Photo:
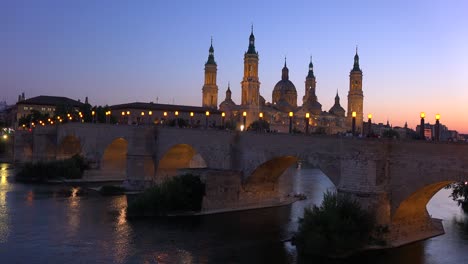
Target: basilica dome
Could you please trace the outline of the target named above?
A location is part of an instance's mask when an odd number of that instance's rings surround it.
[[[289,71],[287,67],[285,61],[285,64],[282,70],[282,78],[275,86],[273,90],[272,97],[272,103],[277,105],[280,101],[284,101],[280,103],[284,106],[285,103],[289,104],[292,107],[297,107],[297,92],[295,86],[289,79]]]

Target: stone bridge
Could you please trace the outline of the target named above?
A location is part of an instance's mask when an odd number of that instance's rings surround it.
[[[31,132],[18,132],[15,138],[15,158],[16,162],[63,159],[79,153],[90,161],[93,169],[84,176],[89,179],[97,178],[123,180],[135,188],[162,181],[184,170],[200,173],[207,186],[207,196],[204,200],[204,208],[208,211],[221,211],[225,208],[249,208],[280,204],[290,201],[290,185],[285,177],[287,170],[299,162],[317,167],[334,183],[339,192],[348,193],[358,200],[362,206],[375,213],[378,224],[389,227],[389,232],[383,235],[393,247],[444,233],[440,221],[431,218],[426,209],[426,205],[434,194],[452,182],[466,180],[468,172],[468,145],[411,141],[385,140],[370,140],[325,136],[313,136],[190,129],[146,126],[128,126],[72,123],[54,127],[40,127]]]

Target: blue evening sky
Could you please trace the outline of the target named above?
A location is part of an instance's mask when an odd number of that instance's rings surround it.
[[[373,113],[375,122],[386,122],[387,117],[392,125],[403,125],[406,120],[413,129],[417,123],[420,111],[425,111],[430,119],[438,112],[442,115],[441,122],[461,132],[468,132],[468,0],[424,1],[310,1],[139,1],[92,0],[70,1],[0,0],[0,100],[15,103],[19,93],[25,92],[27,98],[40,95],[57,95],[83,100],[87,96],[93,105],[117,104],[135,101],[200,105],[204,68],[212,35],[218,69],[219,103],[224,99],[228,82],[230,82],[234,101],[239,104],[240,86],[243,73],[243,56],[247,48],[251,24],[253,23],[257,50],[260,56],[259,76],[261,84],[260,93],[270,102],[273,87],[280,79],[285,55],[293,82],[298,92],[298,104],[302,104],[309,59],[312,54],[317,84],[318,100],[326,111],[333,105],[335,93],[339,91],[342,106],[346,109],[349,77],[356,45],[359,46],[360,63],[364,74],[364,112]]]

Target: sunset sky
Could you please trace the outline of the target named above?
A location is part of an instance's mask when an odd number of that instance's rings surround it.
[[[402,126],[406,120],[412,129],[419,123],[419,112],[425,111],[431,123],[436,113],[440,113],[442,124],[468,134],[468,1],[460,0],[432,1],[426,0],[396,1],[202,1],[129,1],[99,0],[92,1],[0,0],[0,100],[12,104],[16,102],[18,94],[25,92],[27,98],[42,95],[64,96],[83,100],[87,95],[92,105],[115,104],[138,101],[201,106],[204,67],[212,35],[218,69],[219,104],[224,98],[228,82],[230,82],[234,102],[240,103],[240,84],[243,73],[243,56],[247,46],[252,22],[260,59],[259,72],[261,94],[267,101],[271,101],[273,87],[281,78],[281,70],[286,56],[291,79],[298,92],[298,104],[302,104],[309,59],[312,54],[317,85],[317,98],[327,112],[333,104],[337,89],[341,98],[341,104],[346,110],[350,76],[356,44],[359,48],[360,64],[363,71],[364,113],[373,113],[374,121]]]

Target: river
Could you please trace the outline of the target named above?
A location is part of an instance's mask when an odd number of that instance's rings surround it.
[[[297,228],[297,218],[302,215],[304,207],[321,201],[323,192],[335,187],[320,170],[310,169],[297,170],[294,179],[297,191],[307,194],[307,200],[297,202],[292,205],[274,208],[191,217],[176,217],[154,220],[127,221],[125,217],[126,196],[103,197],[98,194],[91,192],[81,196],[75,187],[64,185],[32,185],[15,183],[13,178],[14,170],[7,164],[0,164],[0,263],[200,263],[232,264],[239,263],[269,263],[274,264],[297,263],[294,247],[280,241],[290,237]],[[468,218],[448,196],[451,191],[443,189],[435,195],[428,205],[429,214],[442,219],[447,234],[396,249],[366,253],[343,261],[332,261],[318,260],[313,263],[404,263],[419,264],[452,263],[456,264],[465,263],[468,256]]]

